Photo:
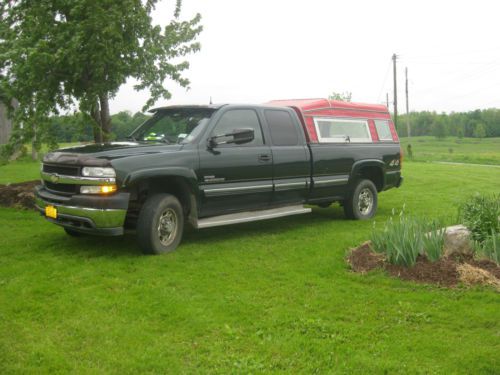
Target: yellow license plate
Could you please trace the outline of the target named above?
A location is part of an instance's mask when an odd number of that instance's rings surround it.
[[[56,207],[50,205],[45,207],[45,213],[46,217],[53,218],[53,219],[57,219],[57,211]]]

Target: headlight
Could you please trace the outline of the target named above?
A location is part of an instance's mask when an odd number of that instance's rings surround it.
[[[105,167],[84,167],[82,170],[82,175],[86,177],[116,177],[116,174],[114,169],[113,168]]]
[[[101,186],[81,186],[80,189],[80,193],[83,194],[108,194],[113,193],[117,191],[117,186],[115,185],[105,185]]]

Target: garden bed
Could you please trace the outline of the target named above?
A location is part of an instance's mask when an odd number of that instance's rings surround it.
[[[4,185],[0,185],[0,206],[22,208],[30,209],[34,209],[34,187],[40,184],[40,180],[35,180],[26,182]]]
[[[390,275],[401,279],[424,283],[436,284],[441,286],[452,287],[462,284],[471,285],[489,285],[494,287],[500,292],[500,267],[494,262],[486,259],[476,260],[470,255],[466,255],[447,257],[442,258],[434,262],[429,261],[425,256],[419,255],[415,264],[412,267],[390,264],[382,253],[377,253],[372,249],[371,242],[367,241],[356,248],[351,250],[347,258],[347,261],[354,272],[363,273],[369,272],[376,269],[383,269]]]

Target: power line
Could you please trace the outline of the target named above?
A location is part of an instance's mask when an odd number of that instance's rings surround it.
[[[391,65],[391,61],[390,59],[387,65],[387,68],[385,73],[383,82],[378,95],[377,97],[377,101],[375,102],[380,102],[382,93],[383,92],[386,85],[386,83],[389,73]]]

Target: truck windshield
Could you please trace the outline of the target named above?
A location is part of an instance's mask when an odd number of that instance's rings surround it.
[[[169,144],[183,144],[192,142],[204,129],[215,109],[211,108],[183,108],[181,109],[170,109],[157,111],[154,116],[137,128],[128,138],[136,141],[153,142],[163,142]]]

